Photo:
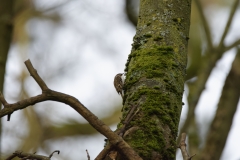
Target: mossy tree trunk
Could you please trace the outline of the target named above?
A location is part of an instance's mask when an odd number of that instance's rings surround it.
[[[134,38],[131,54],[129,55],[125,70],[126,74],[126,79],[124,89],[125,94],[123,102],[124,106],[123,115],[123,119],[133,106],[137,105],[136,114],[128,126],[124,138],[139,154],[144,159],[158,159],[171,160],[175,159],[176,145],[176,140],[180,116],[182,108],[182,97],[184,89],[184,79],[186,74],[187,56],[187,46],[190,23],[190,18],[191,0],[170,1],[162,0],[141,0],[139,17],[137,27],[137,32]]]

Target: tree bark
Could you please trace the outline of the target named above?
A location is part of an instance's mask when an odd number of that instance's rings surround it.
[[[130,108],[137,105],[136,114],[128,126],[123,137],[138,153],[143,159],[152,159],[156,160],[160,159],[169,160],[175,159],[176,146],[176,140],[180,116],[182,108],[182,97],[184,89],[184,79],[186,74],[187,56],[187,46],[190,22],[190,18],[191,0],[172,1],[156,0],[153,1],[141,0],[140,5],[140,10],[136,35],[135,35],[131,53],[128,58],[125,69],[126,77],[124,88],[125,95],[123,101],[124,106],[123,115],[123,120]],[[122,126],[119,123],[119,128]]]

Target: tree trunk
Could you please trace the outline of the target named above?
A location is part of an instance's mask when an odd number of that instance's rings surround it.
[[[141,0],[140,5],[140,10],[137,28],[137,32],[134,38],[131,54],[129,55],[125,70],[126,74],[126,79],[124,87],[125,94],[123,102],[124,106],[123,113],[123,120],[127,113],[133,106],[137,106],[134,117],[128,126],[123,138],[136,150],[143,159],[166,160],[171,160],[175,159],[176,147],[177,149],[176,140],[180,116],[182,108],[182,97],[184,89],[184,79],[186,74],[187,56],[187,46],[190,22],[190,18],[191,0],[172,1],[158,0],[151,1]]]

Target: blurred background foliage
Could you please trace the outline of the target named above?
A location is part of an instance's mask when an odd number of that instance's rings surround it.
[[[15,102],[28,97],[39,94],[41,91],[26,70],[23,62],[27,59],[30,58],[34,66],[51,89],[75,96],[77,98],[103,121],[114,129],[116,124],[119,120],[121,107],[121,98],[118,96],[113,87],[113,77],[119,72],[123,72],[125,63],[130,52],[131,48],[132,39],[135,33],[135,27],[137,23],[137,17],[139,1],[135,0],[115,1],[110,0],[98,2],[69,0],[71,1],[57,0],[50,1],[44,0],[14,0],[14,30],[11,47],[9,51],[8,55],[4,86],[4,95],[8,102]],[[91,157],[95,157],[101,150],[104,144],[104,137],[100,135],[82,118],[69,107],[55,102],[44,102],[12,114],[11,121],[7,122],[5,117],[2,118],[1,139],[1,158],[8,156],[16,150],[22,150],[25,152],[36,152],[44,154],[48,154],[57,149],[61,151],[61,154],[56,156],[56,159],[86,159],[85,149],[88,149]],[[191,24],[189,46],[189,56],[186,81],[195,77],[204,62],[204,54],[207,47],[206,39],[200,18],[195,3],[192,3]],[[226,22],[221,22],[222,26],[220,31],[214,32],[214,29],[219,27],[212,18],[211,14],[221,13],[226,20],[232,5],[232,1],[218,0],[201,0],[201,4],[203,8],[213,34],[213,43],[218,42],[223,30]],[[201,122],[197,122],[200,127],[196,127],[194,131],[203,130],[207,130],[210,120],[206,122],[204,117]],[[187,107],[184,107],[181,124],[183,124],[186,116]],[[240,37],[238,34],[234,39],[230,41]],[[224,73],[226,78],[227,73]]]

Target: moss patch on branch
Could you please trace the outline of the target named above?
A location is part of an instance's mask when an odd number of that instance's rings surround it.
[[[128,137],[124,138],[143,158],[148,159],[148,157],[152,157],[153,152],[161,153],[163,159],[171,156],[174,160],[176,147],[176,142],[171,140],[176,138],[177,134],[180,110],[181,110],[181,103],[183,87],[178,87],[176,81],[182,80],[181,77],[175,68],[180,67],[176,63],[177,56],[172,47],[166,46],[161,47],[155,46],[147,50],[143,48],[134,51],[130,54],[126,66],[127,75],[126,78],[126,82],[124,88],[126,94],[125,95],[124,103],[132,102],[131,104],[139,105],[138,108],[140,110],[136,117],[131,121],[129,127],[138,126],[140,129],[133,133]],[[124,114],[125,116],[130,107],[124,107]]]

